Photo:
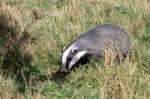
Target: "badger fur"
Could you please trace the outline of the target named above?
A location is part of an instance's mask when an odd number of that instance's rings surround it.
[[[118,26],[111,24],[102,24],[104,25],[99,25],[88,31],[82,34],[76,39],[67,47],[64,49],[61,58],[61,66],[60,71],[63,72],[68,72],[73,68],[79,63],[83,63],[92,58],[95,60],[99,59],[104,56],[106,50],[110,50],[117,56],[126,56],[129,51],[131,44],[130,38],[127,32],[122,28]]]

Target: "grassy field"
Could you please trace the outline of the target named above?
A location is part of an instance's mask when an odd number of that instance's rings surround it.
[[[6,78],[0,75],[0,99],[149,99],[150,97],[150,0],[5,0],[7,4],[17,8],[21,13],[23,20],[24,27],[28,30],[31,35],[35,36],[38,40],[36,47],[36,51],[35,58],[32,64],[32,68],[28,68],[27,70],[31,78],[29,78],[29,84],[18,84],[15,79],[10,77]],[[64,46],[66,46],[74,39],[84,32],[99,24],[103,24],[104,23],[109,23],[116,24],[124,28],[128,31],[130,36],[132,40],[132,45],[131,52],[129,56],[124,62],[117,64],[116,63],[108,65],[103,63],[103,61],[97,62],[92,62],[83,66],[75,71],[71,72],[72,73],[65,78],[56,81],[52,80],[48,80],[44,82],[35,82],[34,78],[41,75],[50,75],[58,69],[60,64],[60,58],[61,52]],[[89,68],[85,68],[86,65]]]

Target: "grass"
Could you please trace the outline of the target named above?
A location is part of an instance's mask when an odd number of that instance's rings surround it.
[[[18,8],[21,12],[23,20],[24,25],[32,35],[38,38],[38,43],[36,46],[36,56],[31,68],[27,68],[27,70],[31,76],[29,79],[30,84],[28,86],[25,82],[21,88],[27,88],[22,94],[18,88],[22,85],[16,83],[14,79],[10,77],[6,79],[2,76],[0,76],[0,98],[4,99],[8,99],[12,98],[21,99],[23,98],[28,99],[42,99],[46,98],[51,99],[146,99],[150,98],[150,44],[150,0],[23,0],[4,0],[9,4]],[[83,66],[70,74],[67,78],[56,81],[49,80],[45,82],[34,82],[33,78],[40,75],[48,75],[55,71],[59,68],[61,51],[65,45],[66,46],[74,39],[82,33],[99,24],[103,24],[104,23],[110,23],[119,25],[124,28],[128,31],[132,40],[132,47],[130,55],[123,63],[107,65],[102,62],[92,62]],[[35,89],[36,91],[34,94],[31,89]],[[86,65],[89,68],[85,68]]]

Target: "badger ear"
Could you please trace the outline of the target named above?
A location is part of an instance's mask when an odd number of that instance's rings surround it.
[[[74,49],[73,47],[71,51],[74,53],[77,53],[78,51],[77,47],[74,47]]]

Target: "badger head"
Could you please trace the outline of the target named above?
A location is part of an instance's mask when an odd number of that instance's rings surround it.
[[[63,52],[61,58],[61,66],[60,71],[63,72],[68,72],[73,68],[79,63],[81,62],[82,63],[86,63],[87,62],[90,55],[89,54],[87,50],[82,48],[77,48],[79,47],[75,46],[75,44],[72,44],[72,45],[66,48]]]

